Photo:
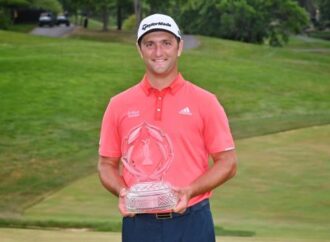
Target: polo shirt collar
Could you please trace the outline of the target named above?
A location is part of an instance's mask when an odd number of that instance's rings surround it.
[[[182,76],[181,73],[178,73],[177,77],[174,79],[170,85],[162,90],[162,91],[165,89],[169,89],[170,93],[173,95],[184,85],[185,81]],[[156,89],[150,85],[150,81],[148,79],[146,74],[140,83],[140,85],[145,93],[147,94],[145,95],[150,95],[154,90],[158,90]]]

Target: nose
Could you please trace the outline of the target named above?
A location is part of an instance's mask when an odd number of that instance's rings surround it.
[[[157,44],[155,48],[155,52],[156,56],[161,56],[163,52],[162,45],[161,44]]]

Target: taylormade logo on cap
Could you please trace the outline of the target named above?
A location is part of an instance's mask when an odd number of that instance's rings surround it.
[[[143,19],[140,24],[139,27],[137,35],[137,41],[139,41],[141,37],[142,37],[149,32],[153,30],[163,30],[171,33],[177,37],[181,39],[181,36],[180,31],[177,25],[173,19],[169,16],[161,14],[153,14]]]
[[[142,30],[144,30],[144,31],[148,28],[153,27],[151,26],[161,25],[171,27],[171,24],[167,23],[159,22],[157,23],[145,24],[142,26]]]

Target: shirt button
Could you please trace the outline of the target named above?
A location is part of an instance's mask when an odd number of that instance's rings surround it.
[[[157,111],[160,112],[162,110],[159,108],[157,108]]]
[[[161,100],[162,98],[163,97],[158,97],[158,100]]]

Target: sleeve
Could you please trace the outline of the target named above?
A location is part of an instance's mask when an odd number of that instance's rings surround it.
[[[230,150],[235,149],[235,147],[233,139],[229,125],[227,116],[224,109],[218,101],[216,96],[212,95],[211,98],[208,98],[205,108],[203,109],[204,115],[203,114],[204,120],[204,138],[207,150],[211,154]]]
[[[115,112],[115,108],[111,100],[110,101],[104,114],[102,122],[100,135],[99,146],[99,154],[100,156],[111,157],[121,157],[121,141],[120,136],[118,130],[118,123]]]

